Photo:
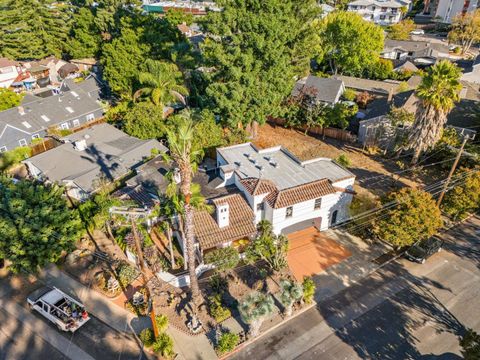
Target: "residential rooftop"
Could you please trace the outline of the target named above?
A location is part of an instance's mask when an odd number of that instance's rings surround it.
[[[314,96],[317,101],[325,102],[330,103],[336,103],[339,99],[343,92],[344,86],[342,81],[334,78],[323,78],[311,75],[309,75],[296,83],[294,88],[292,92],[292,96],[297,96],[303,93],[309,95]]]
[[[305,161],[302,162],[286,149],[279,146],[266,149],[259,149],[249,142],[244,144],[236,145],[217,149],[217,154],[221,156],[234,170],[241,178],[258,178],[270,180],[274,183],[278,190],[286,189],[323,179],[327,179],[332,182],[336,182],[344,179],[355,177],[352,173],[347,170],[328,158],[318,158]]]
[[[101,181],[112,181],[128,173],[130,169],[140,164],[146,157],[150,156],[152,148],[164,152],[168,149],[155,140],[141,140],[130,136],[110,125],[104,123],[85,129],[65,138],[67,142],[60,146],[33,157],[25,161],[41,171],[44,177],[51,181],[61,183],[73,182],[86,192],[90,192],[101,186]]]

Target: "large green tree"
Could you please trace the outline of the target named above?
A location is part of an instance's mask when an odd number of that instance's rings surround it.
[[[130,108],[124,113],[123,122],[123,130],[130,135],[142,139],[156,139],[164,137],[166,133],[166,129],[167,125],[165,121],[162,108],[158,107],[153,104],[148,102],[140,103]]]
[[[121,21],[121,26],[120,35],[108,43],[104,45],[102,51],[101,62],[104,67],[104,75],[110,86],[113,92],[125,97],[131,97],[135,83],[141,70],[141,67],[150,50],[150,46],[142,41],[143,27],[136,27],[136,22],[124,16]]]
[[[374,220],[374,225],[373,229],[376,235],[383,240],[388,242],[394,246],[399,247],[411,245],[417,241],[426,239],[434,235],[440,228],[443,224],[440,211],[435,201],[429,193],[415,189],[405,188],[397,192],[392,193],[384,199],[384,204],[395,204],[382,212],[380,216]]]
[[[470,213],[480,208],[480,169],[476,169],[474,170],[464,170],[460,173],[461,175],[460,179],[446,195],[442,205],[442,209],[456,220],[465,218]]]
[[[16,59],[41,59],[50,55],[61,56],[64,48],[65,41],[69,31],[69,25],[71,18],[71,7],[66,3],[58,2],[54,0],[2,0],[0,3],[0,56]]]
[[[98,28],[95,22],[95,14],[93,9],[83,7],[77,10],[79,11],[74,15],[72,29],[66,45],[68,54],[74,58],[87,58],[96,57],[99,53],[102,42],[102,38]]]
[[[475,43],[480,41],[480,9],[474,10],[476,11],[466,13],[462,13],[458,15],[454,18],[452,23],[450,32],[448,34],[448,38],[450,42],[456,43],[461,45],[462,54],[470,50],[471,46]]]
[[[322,20],[320,27],[320,41],[322,52],[318,62],[328,64],[332,72],[342,74],[358,76],[378,63],[380,51],[384,48],[384,33],[382,28],[369,21],[364,20],[360,15],[351,12],[337,11],[331,13]]]
[[[443,60],[428,69],[416,91],[416,94],[420,99],[414,122],[409,133],[406,149],[413,149],[413,154],[412,163],[416,164],[421,154],[435,145],[441,137],[443,128],[446,122],[448,113],[454,108],[456,102],[459,101],[459,93],[462,87],[459,81],[461,74],[460,69],[454,64],[447,60]]]
[[[213,110],[221,117],[221,121],[234,127],[240,124],[263,123],[269,115],[276,116],[280,114],[282,101],[291,91],[296,79],[308,72],[310,60],[314,55],[318,42],[314,28],[315,19],[320,11],[315,0],[220,0],[217,4],[223,8],[223,12],[210,12],[205,21],[205,29],[210,35],[203,47],[205,57],[213,72],[208,74],[211,82],[207,87],[206,92]]]
[[[15,183],[9,178],[2,176],[0,180],[0,239],[0,258],[8,259],[11,263],[11,269],[16,272],[21,270],[28,271],[35,271],[49,263],[56,262],[60,257],[63,251],[68,251],[72,249],[75,241],[79,239],[83,232],[82,224],[78,213],[69,209],[63,195],[63,188],[53,185],[44,185],[40,183],[23,180]]]

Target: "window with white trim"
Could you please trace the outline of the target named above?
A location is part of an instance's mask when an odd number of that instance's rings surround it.
[[[321,200],[322,200],[321,198],[317,198],[316,200],[315,198],[314,209],[315,210],[317,210],[321,208]]]
[[[287,207],[286,210],[286,218],[289,218],[293,216],[293,207],[291,206],[289,207]]]
[[[262,202],[260,203],[258,203],[257,206],[257,211],[263,211],[264,209],[264,203]]]
[[[1,147],[0,148],[0,153],[6,152],[7,151],[7,147],[5,146]]]
[[[61,129],[64,130],[70,129],[69,128],[69,126],[67,122],[66,123],[62,123],[61,125]]]
[[[74,119],[73,122],[73,127],[81,126],[80,125],[80,121],[78,119]]]
[[[26,146],[27,144],[27,143],[26,139],[20,139],[19,141],[19,145],[22,146]]]
[[[93,113],[91,114],[86,115],[86,120],[89,121],[94,120],[95,117]]]
[[[65,107],[65,108],[69,113],[73,113],[75,111],[70,107]]]

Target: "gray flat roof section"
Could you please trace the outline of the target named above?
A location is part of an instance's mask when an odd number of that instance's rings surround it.
[[[302,162],[284,148],[278,147],[261,150],[258,149],[250,143],[217,149],[219,153],[228,163],[236,166],[236,172],[243,178],[250,177],[268,179],[274,182],[279,190],[290,188],[326,178],[333,182],[346,178],[355,177],[352,173],[345,169],[328,158],[322,158],[314,159]],[[277,166],[273,166],[272,162],[276,162]],[[251,160],[246,156],[250,154]]]

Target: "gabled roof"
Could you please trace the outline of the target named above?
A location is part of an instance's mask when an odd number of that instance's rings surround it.
[[[347,4],[350,6],[367,6],[374,5],[378,7],[399,8],[400,8],[405,5],[404,4],[400,2],[392,0],[387,1],[367,0],[357,0]]]
[[[7,58],[0,58],[0,68],[12,66],[19,66],[19,63],[17,61],[11,60]]]
[[[302,202],[319,198],[326,195],[336,193],[337,191],[328,179],[321,179],[313,182],[279,191],[277,190],[270,193],[265,199],[271,207],[275,209],[287,207]]]
[[[254,196],[269,193],[278,189],[273,182],[265,179],[251,178],[240,179],[240,182],[250,194]]]
[[[145,158],[151,155],[151,150],[155,148],[163,152],[168,150],[156,140],[142,140],[129,136],[111,125],[104,123],[78,132],[66,138],[69,142],[43,153],[30,158],[24,161],[32,164],[38,169],[51,181],[61,183],[72,182],[86,192],[90,192],[99,187],[102,180],[111,181],[125,175],[133,167],[137,165]],[[86,140],[86,149],[82,151],[75,150],[74,143],[81,140]]]
[[[294,88],[292,92],[292,96],[297,96],[302,93],[314,96],[317,99],[315,100],[330,103],[335,103],[338,99],[338,97],[342,94],[343,88],[343,81],[333,78],[321,78],[313,75],[309,75],[309,76],[300,80],[296,83]]]
[[[254,213],[241,194],[233,194],[212,200],[212,203],[216,206],[223,204],[228,203],[229,207],[229,225],[222,228],[219,227],[213,216],[206,211],[194,211],[194,229],[195,235],[200,244],[201,248],[205,250],[215,247],[224,243],[250,237],[256,234],[256,227],[254,221]]]
[[[384,94],[394,93],[399,84],[398,82],[394,83],[392,82],[373,80],[348,76],[341,75],[337,75],[335,78],[344,82],[345,87],[355,89],[355,90],[366,91],[375,93]]]

